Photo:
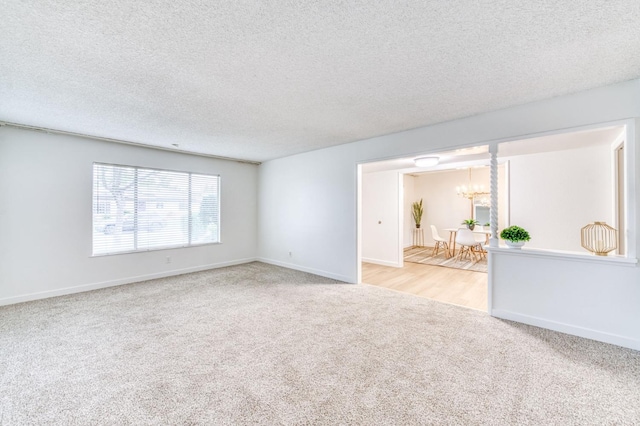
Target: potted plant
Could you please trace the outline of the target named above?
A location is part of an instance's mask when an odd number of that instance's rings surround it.
[[[528,232],[524,229],[520,227],[516,226],[510,226],[510,227],[503,229],[500,236],[505,242],[509,248],[519,249],[523,246],[525,242],[530,240],[530,236]]]
[[[412,215],[417,228],[419,229],[420,227],[421,221],[423,214],[423,201],[421,198],[419,202],[417,201],[412,204]]]
[[[472,219],[466,219],[460,224],[466,225],[468,229],[473,231],[476,225],[480,223],[476,220]]]

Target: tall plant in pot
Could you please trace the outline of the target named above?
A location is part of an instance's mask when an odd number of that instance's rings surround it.
[[[516,226],[510,226],[510,227],[503,229],[500,236],[505,242],[509,248],[519,249],[523,246],[525,242],[530,240],[530,236],[528,232],[524,229],[520,227]]]
[[[421,198],[419,202],[417,201],[412,204],[412,215],[417,228],[420,228],[421,224],[421,220],[423,215],[423,201]]]

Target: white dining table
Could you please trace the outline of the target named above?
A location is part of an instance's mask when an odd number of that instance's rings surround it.
[[[448,246],[449,250],[447,257],[451,257],[455,256],[456,244],[456,239],[457,231],[461,228],[447,228],[444,230],[449,232],[449,242]],[[491,235],[491,231],[482,229],[482,230],[478,229],[474,229],[472,232],[476,234],[485,234],[485,244],[489,244],[489,239]]]

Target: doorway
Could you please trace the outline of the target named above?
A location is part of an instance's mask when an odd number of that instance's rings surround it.
[[[416,167],[412,159],[397,160],[362,165],[360,184],[361,238],[361,263],[362,282],[446,303],[487,311],[488,302],[487,275],[488,269],[486,255],[480,248],[485,242],[486,232],[483,227],[488,223],[488,205],[487,192],[478,188],[489,188],[488,146],[434,154],[442,161],[430,168]],[[484,220],[475,230],[481,237],[477,252],[459,257],[459,248],[447,243],[435,250],[431,225],[435,226],[447,241],[455,234],[463,221],[472,217]],[[465,197],[456,192],[456,186],[469,184],[469,173],[477,189],[477,196]],[[424,210],[421,227],[417,228],[412,213],[412,204],[422,199]]]
[[[625,185],[633,174],[633,167],[628,167],[629,157],[633,158],[633,147],[624,146],[623,141],[627,131],[623,123],[596,128],[580,129],[498,143],[498,183],[497,198],[497,226],[498,231],[512,225],[522,227],[532,234],[524,249],[590,255],[580,244],[580,228],[594,221],[603,221],[613,224],[619,230],[618,256],[635,256],[635,244],[625,238],[634,224],[627,217],[634,217],[627,202],[629,188]],[[445,273],[439,269],[448,265],[412,265],[403,252],[419,245],[419,250],[426,251],[433,247],[430,225],[435,225],[441,236],[448,240],[449,230],[460,226],[463,219],[481,220],[487,214],[486,203],[477,197],[463,197],[469,192],[455,187],[489,186],[481,180],[482,169],[489,161],[488,146],[478,147],[428,154],[440,161],[429,167],[416,167],[413,157],[359,165],[359,186],[368,180],[363,176],[385,173],[397,182],[403,181],[401,190],[396,191],[395,197],[385,198],[384,191],[370,190],[382,202],[402,206],[394,217],[387,217],[402,236],[395,235],[394,253],[398,253],[398,240],[403,253],[396,256],[395,261],[385,265],[364,255],[373,245],[364,235],[365,223],[359,223],[359,257],[362,281],[396,290],[455,304],[463,304],[464,291],[459,292],[457,301],[447,296],[458,282],[473,281],[463,275],[465,271]],[[416,244],[416,225],[411,216],[411,204],[423,199],[425,215],[419,231],[421,243]],[[359,198],[358,210],[362,213],[368,208]],[[472,168],[472,177],[465,182],[469,169]],[[490,294],[487,282],[484,292]]]

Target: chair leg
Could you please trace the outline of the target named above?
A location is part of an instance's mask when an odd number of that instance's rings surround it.
[[[481,246],[483,245],[479,245],[479,252],[481,260],[483,258],[487,259],[486,258],[486,250]]]
[[[459,250],[458,259],[462,261],[465,254],[468,256],[468,247],[463,245],[461,245]]]
[[[471,254],[472,252],[474,262],[478,262],[477,251],[475,247],[475,246],[470,247]]]
[[[438,241],[437,240],[434,248],[432,252],[432,257],[438,256],[437,255],[439,251],[439,248],[440,242]]]

